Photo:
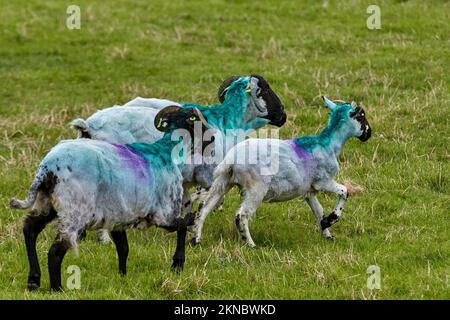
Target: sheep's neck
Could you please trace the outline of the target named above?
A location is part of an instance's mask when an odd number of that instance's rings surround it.
[[[203,113],[208,120],[208,123],[215,128],[223,132],[228,129],[241,129],[245,128],[244,116],[248,105],[248,96],[244,89],[245,88],[237,88],[229,92],[225,100],[222,104],[214,104],[210,106],[201,106],[193,104],[183,104],[184,107],[196,107]]]
[[[298,144],[309,153],[312,153],[313,149],[320,147],[327,150],[332,153],[334,157],[338,157],[342,149],[347,141],[351,136],[346,128],[341,125],[337,125],[330,121],[326,128],[321,131],[319,135],[303,137],[295,139]]]
[[[342,149],[347,141],[350,137],[349,133],[345,129],[341,127],[337,128],[338,129],[326,131],[327,127],[318,135],[320,141],[321,139],[321,144],[326,147],[332,151],[336,158],[339,156]]]
[[[190,143],[190,137],[188,141],[183,141],[179,140],[173,141],[172,138],[172,133],[168,132],[161,139],[156,142],[152,144],[140,143],[136,143],[129,145],[132,148],[138,152],[151,163],[158,164],[162,167],[167,167],[175,165],[173,164],[180,166],[184,165],[186,154],[181,151],[181,149],[177,149],[181,152],[173,152],[174,148],[178,145],[184,143]]]

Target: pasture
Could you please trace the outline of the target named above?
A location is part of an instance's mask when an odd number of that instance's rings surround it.
[[[450,2],[444,1],[377,1],[381,11],[381,29],[369,30],[366,25],[368,1],[201,1],[58,1],[19,0],[1,2],[0,18],[0,299],[450,299],[450,74]],[[67,267],[74,264],[81,269],[81,289],[50,294],[46,254],[56,233],[51,225],[39,236],[37,248],[42,270],[41,289],[32,293],[25,291],[28,265],[22,231],[22,219],[26,212],[9,210],[8,202],[11,197],[24,198],[41,158],[60,140],[76,137],[67,124],[74,118],[87,117],[98,109],[127,102],[137,96],[157,97],[206,105],[216,101],[217,87],[227,75],[261,73],[286,105],[288,120],[279,132],[281,139],[316,134],[327,124],[327,112],[320,97],[323,93],[333,98],[362,102],[373,130],[372,138],[366,144],[354,139],[348,142],[340,157],[339,183],[348,180],[365,188],[365,192],[350,198],[346,205],[342,220],[331,228],[336,238],[333,242],[321,238],[313,215],[307,205],[298,199],[289,202],[262,205],[250,227],[258,248],[244,247],[233,222],[240,198],[235,189],[226,199],[222,209],[211,214],[205,225],[202,245],[187,248],[185,270],[181,274],[171,273],[170,266],[177,236],[156,228],[128,231],[130,249],[127,277],[121,278],[118,273],[115,246],[98,244],[93,232],[79,245],[79,254],[70,251],[63,262],[63,284],[66,289]],[[68,4],[77,4],[81,10],[81,29],[69,30],[66,26]],[[379,266],[381,273],[381,289],[367,288],[368,266]],[[330,196],[319,196],[327,215],[337,199]]]

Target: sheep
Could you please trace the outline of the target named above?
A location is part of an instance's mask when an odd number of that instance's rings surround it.
[[[210,125],[216,129],[215,142],[224,141],[226,133],[233,133],[233,129],[241,129],[245,131],[257,129],[267,124],[271,124],[280,127],[286,122],[286,115],[283,104],[263,77],[256,74],[243,77],[233,76],[223,81],[218,90],[220,105],[202,106],[187,103],[181,104],[168,100],[160,99],[145,99],[139,97],[122,106],[116,106],[98,111],[86,120],[76,119],[71,124],[78,132],[78,137],[89,138],[111,142],[124,144],[136,142],[142,142],[151,143],[161,138],[162,134],[153,125],[153,121],[147,121],[153,119],[158,111],[169,104],[175,104],[187,108],[197,107],[209,120]],[[183,172],[184,180],[184,189],[183,210],[189,213],[195,200],[202,195],[211,186],[215,167],[220,161],[222,156],[217,155],[218,161],[213,160],[208,163],[196,163],[192,161],[184,166]],[[233,144],[223,143],[224,148],[221,154],[225,154],[240,139],[233,139]],[[110,239],[105,231],[98,233],[98,237],[101,242],[107,243]],[[204,188],[191,196],[188,189],[196,185]],[[243,96],[240,92],[241,88],[245,88],[246,92]]]
[[[322,235],[326,238],[334,238],[328,228],[340,219],[344,204],[348,197],[347,188],[334,180],[339,169],[338,156],[346,141],[352,137],[357,137],[362,141],[367,141],[371,135],[371,129],[363,109],[355,104],[341,103],[337,104],[323,97],[326,104],[332,112],[327,127],[316,136],[309,136],[287,140],[269,139],[251,139],[241,142],[229,151],[225,158],[217,167],[214,173],[214,181],[195,221],[193,229],[192,243],[197,244],[201,241],[202,227],[207,216],[216,206],[227,192],[235,185],[239,187],[243,196],[243,201],[236,215],[235,221],[241,237],[249,247],[254,247],[255,243],[250,235],[248,222],[255,214],[262,202],[275,202],[286,201],[300,196],[304,198],[314,214],[319,224]],[[330,215],[323,217],[323,209],[316,196],[317,192],[330,192],[338,195],[338,202]],[[242,158],[248,155],[249,159]],[[249,160],[252,155],[253,161]]]
[[[122,106],[115,106],[98,111],[85,120],[79,118],[72,121],[70,125],[76,130],[78,138],[89,138],[122,144],[141,142],[151,143],[161,138],[163,134],[158,131],[148,119],[153,119],[158,111],[169,105],[175,105],[183,107],[198,107],[210,120],[211,125],[223,132],[228,129],[257,129],[269,123],[280,127],[286,122],[286,115],[283,105],[278,97],[272,90],[267,82],[262,76],[257,75],[245,76],[247,77],[232,76],[223,81],[218,90],[218,95],[221,105],[202,106],[190,103],[178,103],[170,100],[153,98],[147,99],[138,97]],[[247,86],[247,98],[230,99],[228,94],[230,87],[233,83]]]
[[[62,291],[61,278],[61,263],[68,249],[76,248],[81,234],[86,230],[106,229],[110,231],[117,250],[120,276],[126,275],[126,262],[128,254],[128,243],[125,228],[138,226],[142,227],[154,225],[172,232],[177,230],[177,247],[173,259],[172,269],[179,270],[183,268],[185,260],[185,242],[187,226],[193,223],[193,214],[187,214],[183,219],[180,214],[183,194],[181,170],[189,149],[179,147],[178,153],[173,151],[181,142],[173,138],[173,134],[179,134],[175,138],[184,137],[182,146],[192,144],[191,136],[195,125],[201,124],[202,130],[208,127],[207,120],[198,109],[170,106],[159,111],[155,118],[155,126],[164,133],[163,138],[152,144],[139,143],[124,145],[89,139],[62,140],[45,156],[38,169],[26,199],[22,200],[10,199],[10,207],[14,209],[24,209],[32,207],[31,212],[24,218],[23,230],[30,268],[27,287],[30,291],[40,287],[40,269],[36,251],[36,240],[39,234],[51,220],[57,220],[57,236],[48,253],[48,267],[52,291]],[[180,135],[178,128],[185,129]]]

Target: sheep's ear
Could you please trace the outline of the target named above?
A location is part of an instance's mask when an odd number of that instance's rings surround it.
[[[337,104],[330,100],[325,96],[322,96],[322,98],[324,101],[327,107],[332,111],[336,108]]]
[[[183,108],[179,106],[169,106],[159,111],[155,117],[154,122],[155,127],[160,131],[165,132],[169,130],[172,119],[177,116],[174,114]]]

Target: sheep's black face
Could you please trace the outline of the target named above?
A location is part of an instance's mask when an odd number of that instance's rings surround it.
[[[364,142],[368,140],[371,136],[371,128],[366,118],[366,114],[363,108],[357,106],[354,111],[350,112],[350,117],[356,120],[360,124],[362,133],[358,138],[359,140]]]
[[[200,122],[202,125],[202,131],[207,130],[207,119],[198,109],[194,108],[184,108],[177,106],[168,106],[160,111],[156,116],[154,122],[155,127],[160,131],[165,132],[172,131],[178,129],[186,129],[192,136],[194,133],[194,127],[196,122]]]
[[[270,124],[275,125],[281,127],[286,121],[287,116],[284,110],[284,106],[279,98],[273,91],[270,87],[268,83],[262,76],[254,74],[249,77],[253,78],[257,80],[256,89],[252,95],[254,100],[260,100],[255,102],[255,106],[261,114],[265,114],[264,118],[270,120]],[[226,97],[227,89],[232,83],[240,78],[240,76],[231,76],[223,81],[223,83],[219,86],[218,93],[219,100],[222,104]]]
[[[284,106],[280,99],[270,87],[268,83],[262,76],[254,74],[250,76],[257,79],[258,79],[256,94],[257,98],[261,98],[264,102],[267,109],[267,114],[264,118],[270,120],[270,124],[280,127],[286,122],[287,117],[284,108]]]
[[[177,106],[170,106],[159,111],[155,118],[154,123],[155,127],[160,131],[168,133],[174,133],[176,130],[183,129],[188,132],[177,132],[183,136],[194,147],[190,150],[194,153],[200,151],[203,153],[204,149],[213,141],[206,141],[202,138],[204,133],[209,127],[206,117],[196,108],[184,108]]]

